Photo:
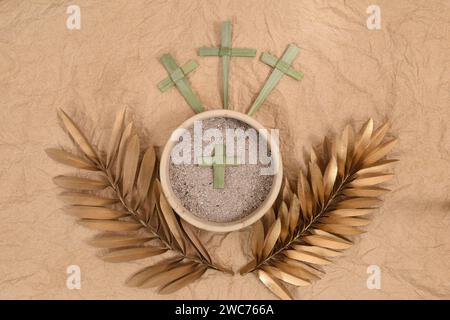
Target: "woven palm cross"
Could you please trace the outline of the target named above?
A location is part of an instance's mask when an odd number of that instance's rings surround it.
[[[291,65],[293,61],[298,54],[300,49],[296,46],[294,44],[290,44],[283,55],[280,59],[266,52],[261,55],[261,61],[274,68],[271,74],[261,90],[258,96],[253,103],[248,113],[251,117],[259,108],[268,96],[270,92],[274,89],[283,76],[286,75],[296,80],[301,80],[303,76],[303,73],[294,69]]]
[[[236,157],[226,157],[225,146],[222,144],[218,144],[214,146],[214,155],[211,157],[200,157],[198,163],[202,166],[213,166],[213,187],[216,189],[223,189],[225,182],[225,170],[226,166],[235,166],[239,165],[239,159]]]
[[[222,57],[223,77],[223,97],[224,109],[228,109],[228,103],[229,71],[230,57],[254,57],[256,54],[256,50],[247,48],[232,48],[232,26],[230,21],[226,21],[222,23],[221,38],[221,46],[218,48],[199,48],[199,56],[217,56]]]
[[[202,104],[191,88],[189,83],[186,78],[186,76],[199,66],[196,61],[192,60],[182,66],[178,66],[173,57],[169,54],[165,54],[161,57],[161,61],[169,75],[169,77],[161,81],[158,85],[161,92],[164,92],[174,86],[177,87],[180,92],[185,99],[188,104],[190,105],[194,112],[199,113],[204,111],[204,108]]]

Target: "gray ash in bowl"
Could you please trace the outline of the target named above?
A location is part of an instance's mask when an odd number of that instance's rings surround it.
[[[213,188],[213,166],[205,166],[194,163],[194,143],[190,145],[191,159],[190,164],[175,164],[171,156],[169,163],[169,177],[172,188],[182,205],[194,215],[202,219],[214,222],[230,222],[238,220],[251,213],[262,204],[270,192],[275,175],[261,175],[261,169],[268,168],[268,164],[264,165],[259,161],[255,164],[249,164],[249,144],[251,139],[247,137],[245,143],[245,159],[240,159],[241,164],[234,166],[225,166],[225,180],[223,189]],[[226,146],[227,140],[226,129],[241,129],[245,132],[250,126],[244,122],[231,118],[217,117],[201,121],[203,133],[208,129],[217,129],[222,133],[223,139],[222,143]],[[203,148],[217,144],[214,138],[210,140],[203,140]],[[194,141],[194,126],[187,129]],[[237,138],[234,137],[235,150],[232,154],[236,156]],[[204,156],[212,156],[213,154],[204,154]],[[268,150],[266,156],[271,156]]]

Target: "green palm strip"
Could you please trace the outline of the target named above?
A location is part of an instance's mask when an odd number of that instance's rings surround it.
[[[239,159],[236,157],[232,157],[226,156],[226,152],[224,144],[218,144],[214,146],[214,155],[211,157],[201,157],[198,161],[201,166],[213,166],[213,189],[223,189],[225,184],[225,170],[226,166],[235,166],[239,165]]]

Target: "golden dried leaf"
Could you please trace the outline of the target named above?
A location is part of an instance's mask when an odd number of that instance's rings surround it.
[[[150,186],[150,192],[148,201],[144,202],[144,207],[146,208],[145,213],[145,221],[154,226],[155,225],[155,221],[157,221],[159,215],[157,213],[157,208],[159,205],[159,198],[157,198],[156,190],[157,186],[157,178],[155,178],[152,182]]]
[[[183,253],[186,249],[186,248],[182,231],[178,221],[171,207],[167,201],[163,193],[160,193],[160,205],[162,213],[169,229],[171,233],[180,247]]]
[[[339,240],[343,238],[338,236],[337,236],[330,233],[314,226],[314,228],[310,230],[309,230],[312,235],[316,235],[325,236],[334,239]],[[346,240],[348,239],[343,239]]]
[[[367,174],[361,175],[351,182],[348,186],[351,187],[360,187],[371,186],[383,183],[384,182],[388,181],[393,178],[394,174],[377,174],[369,173]]]
[[[359,170],[356,174],[357,177],[370,173],[373,174],[380,174],[384,172],[386,170],[391,168],[395,163],[399,161],[400,160],[394,159],[390,159],[386,160],[382,160],[365,167]]]
[[[118,249],[105,254],[100,258],[107,262],[111,262],[115,263],[122,262],[132,261],[145,258],[150,257],[164,253],[168,249],[159,247],[138,247],[136,248]]]
[[[62,200],[69,204],[75,205],[94,206],[101,206],[110,205],[118,202],[118,199],[110,198],[106,198],[98,196],[92,194],[72,192],[64,192],[60,194]]]
[[[154,191],[156,198],[158,200],[157,202],[159,206],[159,200],[161,196],[162,191],[161,186],[161,184],[158,178],[155,179],[154,187]]]
[[[279,237],[282,243],[288,238],[289,232],[289,222],[288,209],[286,203],[283,201],[280,206],[279,210],[278,211],[278,216],[280,220],[281,224],[281,228],[280,235]]]
[[[313,209],[313,197],[309,183],[306,178],[302,171],[301,173],[300,171],[299,188],[300,204],[304,217],[307,221],[311,218]]]
[[[88,206],[69,206],[62,209],[70,214],[79,218],[85,219],[89,219],[108,220],[117,219],[129,215],[129,213],[123,211],[119,211],[104,207]]]
[[[258,260],[260,258],[264,244],[264,228],[263,224],[261,220],[258,220],[254,225],[252,235],[252,253],[254,257]]]
[[[324,258],[312,253],[298,250],[287,250],[283,252],[287,257],[296,260],[319,265],[326,265],[332,263],[331,261],[325,258]]]
[[[346,126],[341,136],[342,137],[337,136],[335,144],[337,161],[338,171],[338,173],[341,178],[344,177],[346,170],[346,163],[348,150],[348,144],[350,132],[350,126]]]
[[[126,234],[128,235],[109,234],[107,235],[99,236],[92,239],[89,242],[90,245],[99,248],[118,248],[123,247],[143,244],[155,238],[153,237],[139,237],[134,235]]]
[[[329,215],[334,215],[342,217],[346,217],[361,216],[369,214],[373,212],[375,210],[373,209],[341,209],[337,210],[334,210],[327,213]]]
[[[125,221],[103,220],[79,220],[78,223],[83,226],[91,229],[105,231],[134,231],[139,229],[143,227],[140,223],[133,221]]]
[[[188,223],[183,220],[181,220],[181,224],[183,228],[183,229],[188,236],[191,241],[192,244],[196,249],[203,259],[205,259],[208,263],[212,263],[212,260],[208,252],[200,240],[195,233],[194,229]]]
[[[385,123],[376,130],[374,132],[372,135],[370,142],[367,148],[368,151],[372,151],[373,149],[379,145],[384,138],[389,128],[389,127],[388,123]]]
[[[276,218],[278,219],[273,223],[268,232],[264,242],[263,252],[262,253],[262,258],[264,258],[268,256],[273,249],[280,235],[281,229],[281,223],[280,218]]]
[[[317,153],[314,147],[311,147],[310,150],[310,162],[315,163],[317,163],[319,159],[318,160]]]
[[[275,266],[280,269],[297,277],[306,281],[310,281],[319,280],[320,278],[317,271],[311,267],[301,262],[287,258],[285,261],[279,261],[275,262]]]
[[[192,261],[187,261],[189,262],[181,263],[177,264],[170,269],[164,272],[158,273],[151,276],[141,285],[143,288],[147,288],[160,286],[164,286],[184,276],[193,272],[199,264]]]
[[[317,164],[313,163],[309,164],[311,179],[311,183],[312,189],[314,196],[315,201],[318,203],[323,204],[324,202],[324,194],[323,177],[320,169]]]
[[[158,290],[158,293],[163,294],[169,294],[174,292],[190,284],[198,279],[206,272],[207,268],[207,267],[203,265],[199,265],[194,271],[162,287]]]
[[[275,278],[270,275],[266,272],[262,270],[258,270],[258,276],[261,282],[273,293],[278,297],[284,300],[291,300],[293,299],[291,295],[284,285],[283,285]]]
[[[352,126],[349,125],[345,128],[348,130],[347,135],[348,140],[347,143],[347,154],[345,168],[346,168],[346,172],[348,172],[352,166],[353,162],[352,160],[354,155],[355,139],[355,133]]]
[[[373,187],[363,188],[359,187],[361,188],[347,188],[343,190],[343,194],[349,197],[376,197],[381,196],[385,194],[390,191],[389,189],[378,187]]]
[[[72,138],[77,144],[87,157],[95,162],[98,161],[98,157],[96,153],[93,148],[84,135],[78,127],[72,120],[62,109],[58,109],[57,111],[60,118],[64,126]]]
[[[324,193],[325,198],[328,199],[328,198],[332,191],[336,179],[337,173],[337,162],[334,156],[332,156],[327,166],[323,177]]]
[[[84,190],[101,190],[105,188],[109,185],[106,181],[77,177],[73,176],[68,176],[60,175],[53,178],[54,183],[59,186],[67,189]]]
[[[127,280],[126,284],[131,287],[140,287],[146,280],[155,275],[162,272],[167,271],[171,269],[177,265],[184,257],[176,256],[178,257],[169,258],[161,261],[153,265],[144,268],[134,274]]]
[[[119,147],[117,152],[117,156],[115,160],[116,161],[115,166],[115,171],[114,169],[116,181],[117,183],[120,177],[121,179],[122,173],[122,168],[124,157],[127,147],[129,141],[132,135],[133,131],[133,124],[129,123],[124,130],[121,137]]]
[[[372,164],[376,162],[387,155],[393,148],[397,142],[397,139],[393,139],[379,146],[367,155],[363,161],[363,165],[366,166]]]
[[[355,142],[354,149],[354,154],[353,163],[356,163],[360,158],[363,154],[367,147],[370,141],[371,136],[373,131],[373,120],[369,119],[364,125],[361,129]]]
[[[256,266],[257,262],[256,260],[252,260],[249,262],[239,270],[239,273],[242,275],[247,274],[247,273],[252,271]]]
[[[318,227],[319,228],[328,232],[339,235],[347,236],[351,235],[355,235],[365,233],[365,231],[357,229],[351,226],[339,224],[333,224],[329,223],[327,224],[319,224]]]
[[[284,181],[282,193],[282,201],[283,201],[288,205],[290,204],[290,200],[292,196],[292,191],[289,182],[287,178],[285,178]]]
[[[344,200],[338,203],[336,207],[338,209],[357,209],[370,208],[379,206],[382,202],[380,199],[374,198],[352,198],[354,199],[350,199]]]
[[[296,270],[301,270],[309,272],[313,276],[309,275],[312,277],[316,277],[309,280],[316,280],[321,278],[325,273],[325,272],[322,267],[318,265],[308,264],[297,260],[291,259],[285,256],[284,256],[282,261],[281,262],[292,268]]]
[[[261,269],[263,270],[272,276],[280,280],[293,285],[296,286],[308,286],[312,283],[310,281],[299,278],[292,274],[279,269],[272,266],[265,266]]]
[[[264,227],[265,234],[267,234],[271,226],[272,226],[276,219],[275,213],[273,209],[274,208],[270,208],[267,213],[263,216],[262,220]]]
[[[320,218],[320,222],[322,223],[339,224],[351,226],[365,226],[369,224],[370,220],[369,219],[357,218],[347,218],[334,215],[331,216]]]
[[[98,169],[94,163],[87,159],[82,158],[63,150],[53,148],[45,149],[46,154],[53,160],[63,164],[69,166],[80,169],[88,170],[93,171],[98,171]]]
[[[157,207],[156,213],[157,211],[157,217],[158,224],[157,228],[158,230],[158,234],[167,242],[172,243],[173,237],[168,226],[163,214],[160,208],[159,201]],[[175,241],[174,245],[179,247],[178,243]]]
[[[147,197],[154,170],[155,164],[156,159],[154,150],[151,146],[150,148],[148,148],[143,157],[140,168],[139,173],[137,180],[137,188],[140,202],[142,203]]]
[[[140,147],[139,138],[135,134],[130,140],[127,146],[126,150],[126,154],[124,155],[123,166],[122,184],[123,188],[122,190],[124,195],[128,195],[132,189],[135,181],[136,173],[139,160]]]
[[[297,196],[294,194],[292,198],[290,206],[288,215],[289,219],[289,232],[293,235],[299,223],[300,209],[300,204]]]
[[[106,160],[106,164],[108,168],[112,162],[116,158],[119,144],[120,142],[121,135],[124,124],[125,113],[125,109],[122,109],[124,110],[118,112],[115,119],[108,146],[107,151]]]
[[[326,161],[327,163],[330,157],[334,156],[333,151],[333,147],[331,142],[327,136],[325,136],[323,140],[322,149],[323,147],[323,157],[322,157],[326,164]]]
[[[338,239],[337,237],[333,237],[321,235],[309,235],[302,238],[306,243],[316,246],[337,250],[341,250],[350,248],[352,245],[352,243],[343,239]]]
[[[342,255],[342,252],[329,249],[317,246],[305,245],[293,245],[294,250],[298,250],[315,254],[319,256],[326,257],[337,257]]]

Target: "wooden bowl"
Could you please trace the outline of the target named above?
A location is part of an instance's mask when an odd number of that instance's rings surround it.
[[[160,177],[162,189],[169,203],[178,215],[187,222],[199,228],[210,231],[219,232],[228,232],[238,230],[247,227],[260,219],[270,209],[277,197],[281,187],[283,174],[281,156],[278,148],[275,150],[269,145],[274,163],[277,169],[274,175],[271,188],[266,198],[258,208],[244,217],[240,219],[228,222],[215,222],[206,220],[196,216],[184,207],[173,191],[169,176],[170,156],[171,151],[178,140],[171,138],[166,144],[163,151],[160,163]],[[220,109],[211,111],[202,112],[190,118],[181,124],[179,128],[187,129],[193,126],[195,121],[221,117],[230,118],[242,121],[257,130],[265,128],[261,124],[254,119],[242,113],[229,110]]]

